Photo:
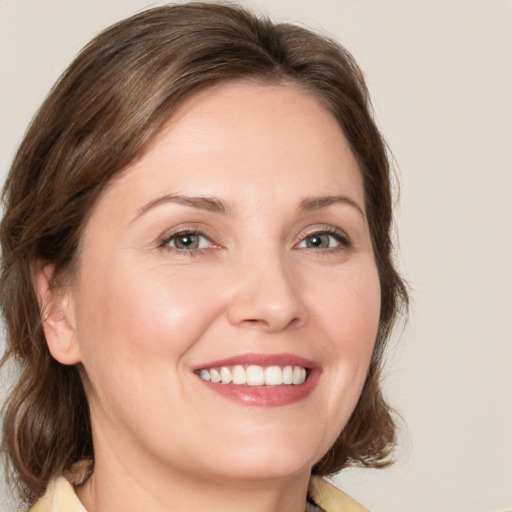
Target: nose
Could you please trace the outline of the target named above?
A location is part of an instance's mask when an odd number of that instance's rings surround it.
[[[286,329],[294,329],[304,324],[308,318],[308,310],[304,301],[304,289],[298,275],[284,259],[277,256],[273,257],[267,254],[265,258],[253,258],[240,265],[235,278],[234,291],[228,309],[229,321],[234,325],[245,327],[255,327],[263,329],[269,332],[277,332]]]

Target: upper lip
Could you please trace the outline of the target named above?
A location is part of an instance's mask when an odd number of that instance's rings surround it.
[[[274,366],[299,366],[310,370],[318,366],[317,364],[310,360],[297,355],[285,353],[274,354],[248,353],[227,358],[208,362],[200,365],[195,368],[195,371],[203,369],[216,368],[225,366],[246,365],[256,365],[265,367]]]

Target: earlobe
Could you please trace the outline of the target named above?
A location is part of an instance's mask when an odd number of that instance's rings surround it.
[[[33,276],[34,286],[40,308],[42,324],[49,351],[54,358],[59,362],[66,365],[78,364],[81,360],[75,328],[74,307],[70,287],[56,286],[54,276],[55,269],[53,264],[45,263],[38,263],[35,268]]]

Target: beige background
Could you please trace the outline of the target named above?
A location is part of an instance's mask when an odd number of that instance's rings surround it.
[[[367,74],[379,122],[400,166],[401,202],[396,214],[400,240],[400,265],[411,286],[413,299],[410,321],[391,351],[386,383],[387,394],[405,419],[398,464],[393,469],[382,471],[355,470],[340,474],[336,483],[376,512],[498,511],[512,508],[512,67],[512,1],[506,0],[260,0],[244,3],[277,19],[295,21],[332,34],[352,51]],[[97,32],[109,24],[146,7],[161,3],[139,0],[0,0],[0,171],[2,179],[29,120],[55,80],[76,53]],[[15,505],[0,489],[0,510],[15,510]],[[4,389],[9,377],[2,375]]]

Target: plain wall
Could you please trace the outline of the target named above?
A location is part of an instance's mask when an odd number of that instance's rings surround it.
[[[396,214],[400,243],[398,260],[412,291],[412,309],[408,325],[392,341],[386,378],[386,394],[405,420],[397,464],[389,470],[350,470],[336,478],[337,484],[375,512],[496,512],[512,508],[512,74],[512,1],[502,0],[262,0],[242,3],[270,15],[276,20],[294,21],[333,35],[353,53],[365,72],[373,97],[377,120],[397,159],[402,194]],[[52,85],[79,49],[102,28],[145,7],[162,3],[137,0],[0,0],[0,175],[2,180],[30,119]],[[13,501],[0,489],[0,509],[5,512],[16,509]],[[9,378],[3,373],[4,389]]]

